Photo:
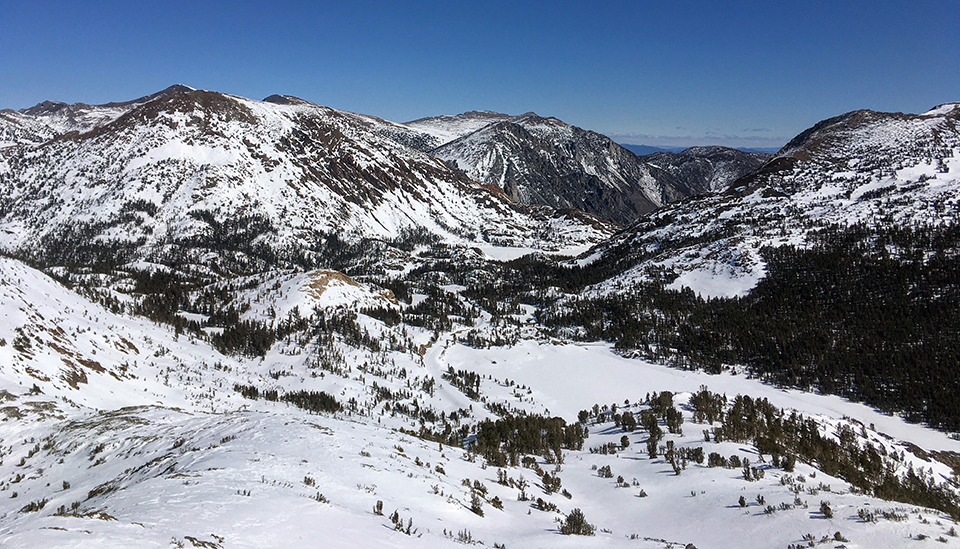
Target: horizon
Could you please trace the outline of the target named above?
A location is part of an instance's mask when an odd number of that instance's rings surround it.
[[[731,146],[718,143],[700,143],[689,145],[674,145],[670,144],[656,145],[619,140],[610,135],[605,135],[616,143],[636,153],[631,147],[652,149],[656,152],[678,152],[695,147],[721,146],[748,152],[760,152],[771,154],[782,146],[770,147]],[[215,90],[201,90],[190,85],[179,82],[162,89],[133,98],[117,99],[103,103],[92,103],[81,101],[70,103],[53,99],[45,99],[29,106],[14,110],[22,112],[47,102],[58,103],[67,105],[78,104],[84,104],[92,106],[102,106],[113,103],[122,103],[147,97],[173,87],[182,86],[195,90],[208,91],[230,95],[237,95]],[[466,111],[462,113],[434,115],[434,117],[457,116],[472,111]],[[519,116],[511,114],[486,110],[481,112],[488,112],[496,114],[504,114],[508,116]],[[285,96],[310,101],[307,99],[286,94],[272,94],[276,95]],[[416,120],[402,121],[391,121],[402,125]],[[270,95],[261,99],[245,98],[264,102]],[[9,108],[0,107],[1,111]],[[336,108],[328,105],[323,105],[327,107]],[[365,115],[370,113],[356,113]],[[650,153],[637,153],[639,155]],[[626,136],[627,140],[632,137]]]
[[[774,11],[759,3],[739,3],[735,8],[702,1],[688,1],[670,5],[621,3],[590,7],[572,3],[526,3],[490,2],[469,6],[434,3],[401,4],[284,2],[268,10],[249,2],[196,5],[180,1],[152,4],[134,12],[119,2],[15,4],[0,15],[0,59],[5,77],[0,84],[0,108],[24,109],[46,100],[98,104],[128,100],[162,90],[172,82],[258,99],[274,94],[292,95],[335,108],[400,122],[478,109],[512,113],[534,111],[608,136],[620,143],[679,148],[715,144],[737,148],[775,148],[821,120],[858,109],[916,113],[959,99],[960,74],[948,69],[960,55],[960,13],[951,2],[934,0],[906,7],[888,0],[870,10],[822,2]]]

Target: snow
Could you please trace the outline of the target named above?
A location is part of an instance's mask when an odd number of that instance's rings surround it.
[[[434,158],[396,143],[380,134],[402,130],[397,124],[307,103],[280,105],[218,94],[213,108],[194,104],[188,112],[164,111],[142,124],[112,125],[95,135],[54,142],[48,147],[12,147],[3,159],[15,158],[19,166],[5,201],[13,205],[0,220],[0,246],[9,251],[33,246],[46,234],[82,221],[104,227],[95,237],[108,240],[143,241],[136,261],[152,261],[157,250],[172,240],[207,234],[211,225],[194,217],[204,211],[219,222],[238,213],[269,220],[274,230],[262,236],[262,243],[281,249],[310,244],[320,232],[336,232],[346,239],[398,237],[404,230],[423,228],[449,242],[536,247],[551,250],[592,245],[609,235],[611,230],[568,220],[566,229],[554,226],[541,235],[541,220],[455,174]],[[320,146],[329,131],[340,137],[329,146]],[[303,135],[309,136],[303,151],[296,145]],[[157,209],[141,212],[145,203]]]
[[[489,314],[451,334],[383,323],[359,313],[356,322],[369,339],[390,344],[375,352],[335,338],[321,344],[302,332],[278,342],[262,357],[225,356],[204,340],[137,317],[115,314],[18,261],[0,256],[0,544],[4,547],[299,547],[456,547],[458,535],[490,546],[667,548],[692,543],[698,547],[782,547],[843,532],[846,547],[892,548],[915,544],[919,533],[933,541],[954,523],[941,513],[853,493],[848,484],[801,462],[790,479],[746,444],[706,442],[686,403],[703,386],[730,397],[743,393],[817,420],[825,435],[853,425],[858,440],[907,456],[899,468],[922,468],[940,482],[953,478],[950,466],[914,455],[911,447],[960,453],[960,440],[839,397],[774,387],[732,370],[719,375],[672,369],[619,354],[604,342],[575,343],[545,338],[530,321],[532,306],[516,316],[519,343],[479,350],[456,342],[468,329],[491,330]],[[205,136],[190,140],[177,113],[155,126],[36,149],[25,146],[2,152],[30,165],[15,175],[19,183],[48,190],[18,197],[30,215],[0,220],[0,245],[12,248],[38,238],[57,223],[106,222],[138,198],[157,205],[157,215],[136,211],[149,245],[211,230],[189,213],[207,210],[226,217],[240,211],[262,214],[277,224],[277,244],[312,238],[315,228],[335,230],[346,237],[393,237],[405,228],[423,227],[461,246],[479,247],[484,257],[503,261],[538,252],[584,253],[575,264],[594,262],[604,251],[586,248],[610,235],[567,217],[522,213],[496,198],[425,169],[414,174],[419,193],[390,188],[369,203],[355,204],[330,185],[349,185],[349,180],[308,181],[304,172],[325,169],[315,150],[295,160],[275,146],[306,116],[344,135],[335,157],[351,157],[365,173],[392,174],[410,164],[439,168],[435,160],[381,140],[368,131],[383,121],[308,104],[276,105],[229,97],[257,117],[259,131],[198,111],[226,140]],[[676,218],[635,237],[625,232],[616,242],[656,251],[676,237],[703,237],[730,224],[755,229],[662,255],[588,291],[617,291],[636,283],[650,264],[680,273],[672,288],[688,287],[704,296],[744,295],[763,275],[760,246],[804,242],[803,223],[868,221],[883,207],[900,222],[955,223],[960,148],[951,140],[952,156],[886,166],[881,174],[853,171],[870,158],[781,179],[776,196],[715,197],[670,211]],[[650,459],[644,450],[646,435],[592,422],[584,451],[566,451],[560,467],[538,458],[540,467],[559,474],[572,499],[545,492],[532,469],[507,466],[508,477],[530,480],[528,492],[558,506],[560,513],[540,511],[518,497],[517,489],[497,484],[495,468],[462,450],[402,434],[422,424],[375,399],[374,385],[405,396],[400,404],[469,416],[468,423],[494,417],[493,404],[575,420],[578,411],[612,403],[638,413],[648,392],[671,390],[684,415],[684,435],[668,435],[678,445],[747,458],[767,472],[763,480],[748,483],[737,470],[691,464],[679,477],[662,458]],[[327,270],[304,272],[276,270],[236,281],[235,303],[247,320],[276,321],[326,308],[403,307],[373,285]],[[282,402],[244,399],[233,387],[239,384],[280,391],[323,391],[356,411],[310,414]],[[857,155],[874,146],[898,151],[954,110],[942,106],[917,120],[855,137]],[[560,536],[556,521],[576,506],[599,528],[596,537]],[[485,501],[483,518],[472,513],[466,480],[479,481],[504,503],[502,512]],[[442,376],[450,369],[479,373],[482,398],[473,400]],[[905,520],[865,523],[856,516],[861,509],[897,510]],[[566,131],[556,121],[529,117],[527,130],[536,133]],[[612,456],[588,451],[625,437],[631,445]],[[394,510],[417,531],[410,536],[396,530],[388,517]],[[167,268],[140,256],[125,267],[150,272]],[[799,494],[802,505],[768,514],[758,502],[792,504]],[[343,357],[340,371],[318,366],[323,353]],[[626,488],[596,474],[603,465],[625,478]],[[440,140],[449,121],[419,122]],[[135,239],[137,222],[105,234]],[[828,520],[817,512],[821,500],[831,502],[836,516]],[[446,138],[493,114],[481,112]],[[946,203],[943,214],[915,203]],[[433,379],[435,391],[420,391],[420,383]],[[181,311],[182,317],[201,322],[205,316]],[[443,290],[460,293],[464,287],[445,283]],[[468,238],[468,231],[491,233],[482,239]],[[428,297],[414,292],[413,305]],[[382,500],[384,515],[372,512]],[[204,251],[203,263],[218,256]]]
[[[239,152],[225,149],[199,145],[190,145],[177,140],[164,143],[158,147],[149,151],[138,157],[131,159],[127,166],[127,172],[133,172],[147,165],[167,160],[190,160],[208,166],[225,166],[240,159]]]
[[[242,299],[243,303],[237,303],[239,309],[248,304],[249,308],[243,315],[244,319],[273,322],[285,319],[294,314],[306,317],[315,309],[346,307],[356,310],[368,307],[393,307],[397,301],[390,296],[358,282],[336,271],[328,270],[314,270],[302,273],[294,272],[265,277],[259,285],[243,295]]]
[[[417,131],[423,132],[436,138],[438,147],[444,145],[496,122],[511,119],[509,115],[502,114],[489,111],[464,113],[460,115],[446,115],[421,119],[405,123],[404,126]]]
[[[729,371],[714,376],[702,372],[675,369],[641,360],[624,357],[613,352],[612,346],[602,342],[575,344],[525,340],[513,347],[492,351],[460,346],[450,347],[443,359],[456,369],[471,369],[501,379],[509,379],[521,384],[535,387],[533,399],[554,415],[566,418],[576,418],[578,411],[589,408],[595,403],[638,402],[649,392],[668,390],[677,393],[694,393],[704,385],[713,392],[729,395],[746,394],[756,398],[766,398],[777,407],[836,418],[853,417],[867,424],[875,423],[877,430],[901,440],[910,440],[924,447],[960,452],[960,442],[940,432],[907,422],[898,417],[884,414],[866,405],[851,402],[836,396],[774,387]],[[589,383],[577,382],[584,378],[586,368]]]
[[[575,344],[539,339],[531,331],[514,346],[481,350],[454,343],[452,334],[411,333],[423,354],[389,353],[379,361],[405,368],[406,378],[379,377],[356,370],[371,356],[338,344],[352,370],[343,376],[310,377],[309,356],[296,342],[278,343],[263,360],[221,356],[207,344],[145,321],[110,313],[15,260],[0,259],[0,362],[0,397],[4,418],[0,423],[0,543],[5,547],[164,547],[207,543],[222,547],[303,546],[320,542],[326,547],[455,547],[458,532],[491,546],[662,548],[692,543],[699,547],[784,547],[809,532],[819,539],[840,530],[853,547],[900,547],[919,532],[935,538],[949,529],[948,519],[933,512],[851,493],[845,484],[801,463],[793,475],[804,475],[807,488],[829,483],[831,491],[799,496],[809,505],[766,515],[754,499],[762,494],[768,504],[793,503],[794,495],[781,470],[760,464],[768,472],[762,481],[748,483],[734,470],[692,464],[678,477],[662,459],[648,459],[641,430],[627,434],[631,446],[615,455],[593,454],[587,448],[621,440],[622,430],[592,422],[584,451],[567,451],[559,474],[572,499],[543,491],[533,470],[508,466],[508,477],[530,480],[529,495],[557,504],[561,513],[539,511],[517,497],[517,489],[499,485],[494,469],[459,449],[410,437],[395,430],[419,425],[392,414],[309,414],[282,403],[243,399],[231,389],[235,383],[325,391],[341,400],[367,400],[372,380],[395,391],[429,375],[437,381],[435,394],[416,393],[421,404],[443,410],[472,409],[475,418],[493,417],[480,401],[471,400],[440,376],[450,368],[479,372],[484,398],[520,409],[560,416],[573,422],[579,410],[614,402],[637,413],[647,392],[672,390],[685,416],[683,436],[669,435],[678,444],[760,461],[754,449],[738,443],[705,443],[684,402],[702,386],[727,395],[747,394],[821,420],[827,433],[850,418],[875,427],[867,436],[891,450],[904,450],[903,440],[928,449],[960,451],[959,440],[836,397],[776,388],[739,374],[712,375],[672,369],[619,355],[606,343]],[[278,274],[247,290],[245,300],[275,303],[279,311],[318,304],[347,306],[378,297],[363,285],[323,272]],[[100,361],[106,372],[87,371],[88,381],[73,388],[56,378],[60,355],[47,342]],[[592,538],[558,535],[556,520],[577,506],[599,530]],[[501,512],[485,502],[483,518],[472,513],[466,479],[479,481],[504,504]],[[904,522],[863,523],[855,517],[859,508],[898,510],[908,516]],[[631,485],[624,488],[598,476],[594,467],[608,466]],[[417,531],[411,537],[395,530],[388,517],[394,510]],[[18,327],[31,337],[31,354],[13,350]],[[391,333],[382,323],[361,317],[375,338]],[[836,512],[832,520],[818,516],[819,501],[828,499]],[[915,460],[916,464],[948,476],[947,466]],[[76,503],[75,516],[56,516],[57,509]],[[20,511],[30,503],[47,500],[39,512]],[[384,516],[373,514],[376,501],[383,501]],[[744,509],[735,504],[741,494],[751,503]],[[28,393],[34,383],[42,392]]]
[[[762,277],[762,271],[750,271],[739,276],[726,273],[717,273],[712,270],[699,269],[697,270],[687,270],[681,273],[667,288],[675,290],[680,290],[684,288],[689,288],[695,293],[704,297],[741,297],[747,295]]]
[[[936,107],[925,113],[921,116],[928,116],[933,117],[946,115],[951,113],[959,107],[960,107],[960,103],[946,103]]]
[[[485,256],[491,259],[502,261],[510,261],[526,255],[539,252],[540,250],[529,247],[509,247],[497,246],[483,245],[477,247],[483,251]]]

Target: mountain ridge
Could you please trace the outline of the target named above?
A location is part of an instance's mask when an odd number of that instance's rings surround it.
[[[69,242],[82,249],[91,236],[119,246],[121,256],[147,258],[192,249],[183,243],[208,241],[207,233],[238,230],[250,240],[239,257],[249,256],[255,249],[281,251],[293,246],[306,247],[323,233],[394,238],[406,230],[423,229],[450,238],[533,246],[552,240],[561,247],[595,242],[611,231],[595,221],[587,224],[549,209],[515,206],[432,157],[409,149],[379,134],[395,125],[373,118],[319,106],[307,102],[283,105],[253,101],[214,92],[196,90],[160,96],[84,133],[74,131],[60,135],[40,147],[10,147],[0,157],[0,175],[13,190],[0,205],[0,224],[6,231],[1,243],[9,250],[43,250]],[[240,213],[246,227],[227,228]]]
[[[459,115],[430,117],[399,124],[366,115],[355,115],[359,119],[367,119],[376,133],[414,150],[442,156],[453,166],[472,166],[470,176],[496,192],[502,192],[514,202],[546,205],[556,209],[579,209],[622,225],[630,224],[639,213],[649,211],[663,204],[709,188],[697,177],[684,182],[642,160],[633,159],[606,137],[569,126],[553,117],[542,118],[531,112],[516,116],[488,111],[470,111]],[[100,105],[74,104],[46,101],[33,107],[0,115],[0,145],[28,144],[35,145],[72,132],[85,133],[107,125],[138,106],[172,94],[193,91],[190,87],[178,84],[137,99]],[[452,143],[486,127],[505,123],[518,124],[513,130],[488,131],[484,136],[491,142],[486,145],[489,166],[480,169],[476,158],[468,159],[450,151],[457,147]],[[300,98],[276,94],[265,98],[263,102],[281,105],[316,105]],[[687,176],[694,172],[674,169],[673,173]],[[504,147],[500,154],[492,151]],[[472,141],[478,143],[479,133]]]
[[[761,246],[803,242],[810,229],[830,224],[887,223],[922,225],[956,223],[960,182],[960,106],[948,106],[919,115],[857,111],[824,120],[798,135],[755,171],[734,181],[721,193],[673,203],[646,216],[601,248],[610,250],[626,244],[644,267],[675,269],[677,289],[686,284],[708,295],[744,295],[764,274],[764,263],[758,252]],[[622,277],[621,283],[639,274]]]
[[[639,213],[649,211],[664,203],[692,193],[692,189],[656,168],[645,163],[607,137],[566,124],[556,118],[539,116],[534,113],[512,116],[487,112],[473,112],[456,116],[427,119],[411,127],[430,130],[447,141],[429,152],[479,181],[499,187],[515,201],[522,203],[538,203],[557,208],[576,208],[620,224],[630,223]]]

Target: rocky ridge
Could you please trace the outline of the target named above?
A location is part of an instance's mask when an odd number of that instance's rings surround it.
[[[23,144],[5,148],[0,155],[0,183],[8,190],[0,200],[0,248],[46,262],[69,263],[96,261],[171,260],[210,264],[211,252],[218,261],[239,265],[280,256],[309,256],[311,245],[332,232],[346,238],[396,238],[406,231],[422,231],[459,241],[560,250],[595,244],[612,232],[600,221],[536,206],[519,206],[432,157],[382,135],[404,129],[381,119],[339,111],[293,98],[261,102],[214,92],[191,90],[160,95],[144,103],[119,104],[125,112],[112,121],[85,132],[62,133],[40,145]]]
[[[475,179],[502,189],[513,201],[530,204],[544,204],[556,208],[575,208],[619,224],[629,224],[639,216],[669,202],[696,193],[695,189],[655,166],[642,160],[605,136],[567,124],[555,118],[545,118],[532,113],[514,116],[485,112],[472,112],[452,117],[440,117],[410,122],[406,126],[432,134],[438,141],[449,140],[429,152]]]
[[[950,102],[921,115],[856,111],[820,122],[791,141],[758,170],[735,181],[723,192],[673,203],[646,216],[596,251],[587,261],[609,254],[630,267],[600,286],[606,291],[629,287],[630,281],[651,272],[668,272],[676,288],[687,286],[708,295],[745,295],[766,272],[759,251],[765,246],[803,243],[809,231],[831,225],[939,226],[955,224],[960,214],[960,104]]]

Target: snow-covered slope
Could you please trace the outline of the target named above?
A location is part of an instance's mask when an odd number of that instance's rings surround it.
[[[57,263],[146,259],[209,263],[214,256],[226,265],[244,267],[272,254],[305,254],[325,234],[335,232],[343,238],[371,237],[394,238],[406,230],[425,230],[449,240],[490,243],[558,250],[598,242],[612,231],[601,223],[540,208],[519,207],[434,158],[399,144],[382,133],[399,127],[375,118],[338,111],[299,100],[260,102],[207,91],[183,91],[159,96],[86,133],[65,134],[40,146],[9,147],[0,156],[0,248]]]
[[[461,545],[555,547],[777,547],[814,542],[873,548],[901,547],[920,539],[952,541],[950,518],[934,510],[865,496],[810,463],[800,462],[789,472],[747,444],[704,439],[703,432],[719,425],[695,422],[691,396],[705,385],[715,393],[748,394],[815,419],[824,436],[879,449],[899,475],[915,470],[939,483],[952,475],[942,458],[960,450],[960,441],[837,398],[772,388],[737,374],[713,376],[624,359],[604,344],[570,345],[538,338],[529,325],[516,346],[483,349],[462,346],[451,333],[436,335],[407,326],[392,327],[361,314],[357,320],[382,343],[409,337],[415,353],[386,344],[379,352],[351,346],[340,336],[315,349],[308,330],[278,344],[263,358],[224,357],[199,339],[177,335],[169,328],[110,312],[18,262],[0,258],[0,441],[0,543],[5,547],[252,547],[256,546],[395,547],[455,547]],[[481,455],[403,433],[441,424],[418,411],[431,411],[460,425],[495,416],[498,409],[558,415],[573,423],[577,412],[598,404],[604,408],[584,422],[590,433],[582,450],[563,449],[561,462],[532,455],[525,466],[491,466]],[[669,391],[683,419],[682,432],[665,434],[665,444],[750,461],[763,476],[748,481],[740,468],[712,467],[691,459],[678,474],[663,456],[648,457],[645,429],[626,431],[611,423],[612,410],[642,414],[650,391]],[[303,277],[285,277],[253,286],[241,280],[247,299],[306,305],[323,275],[327,290],[313,303],[329,310],[359,304],[376,295],[326,272]],[[313,414],[279,400],[242,398],[235,385],[254,385],[283,394],[298,390],[323,391],[345,405],[341,412]],[[595,536],[562,536],[558,526],[576,508],[596,527]],[[443,375],[451,370],[477,372],[479,396],[469,396]],[[58,374],[68,356],[88,377],[72,386]],[[335,287],[329,280],[341,281],[358,293],[321,302]],[[561,489],[548,489],[539,470],[561,479]],[[334,351],[343,356],[342,369],[328,364]]]
[[[182,387],[172,390],[170,376],[206,376],[213,372],[201,373],[205,365],[217,362],[231,367],[235,361],[185,337],[181,338],[149,321],[116,315],[65,288],[42,273],[13,260],[0,257],[0,369],[0,391],[18,395],[35,384],[45,397],[60,402],[48,412],[60,406],[66,411],[72,409],[110,409],[136,405],[190,406],[202,402],[209,410],[212,402],[201,396],[203,381],[190,388]]]
[[[513,117],[505,114],[488,111],[470,111],[457,115],[446,115],[424,118],[404,123],[403,125],[432,137],[430,150],[446,144],[489,125],[508,120]]]
[[[724,192],[682,201],[653,212],[582,260],[591,261],[607,253],[622,257],[617,260],[634,266],[600,286],[601,291],[627,289],[650,268],[664,269],[677,275],[672,287],[686,286],[704,295],[745,295],[765,273],[759,250],[765,245],[802,244],[810,230],[829,225],[882,224],[887,226],[955,224],[960,216],[960,103],[950,103],[920,115],[858,111],[824,121],[796,137],[759,170],[736,181]]]
[[[3,134],[6,139],[0,139],[0,147],[5,140],[9,144],[21,144],[36,145],[58,135],[76,131],[83,133],[113,121],[134,108],[155,99],[175,93],[193,91],[190,87],[178,84],[155,93],[129,101],[95,105],[80,103],[69,104],[55,101],[44,101],[32,107],[17,111],[5,110],[2,114],[4,127],[8,124],[20,128],[20,133],[5,129]]]
[[[639,214],[695,192],[664,171],[643,161],[605,136],[566,124],[554,118],[542,118],[533,113],[510,117],[495,113],[474,112],[452,117],[441,117],[408,123],[415,129],[431,133],[439,140],[453,139],[430,152],[475,179],[502,189],[514,201],[533,204],[545,204],[555,208],[575,208],[621,224],[631,223]]]
[[[52,138],[57,132],[47,125],[34,117],[9,109],[0,110],[0,148],[8,147],[20,144],[38,145]]]

